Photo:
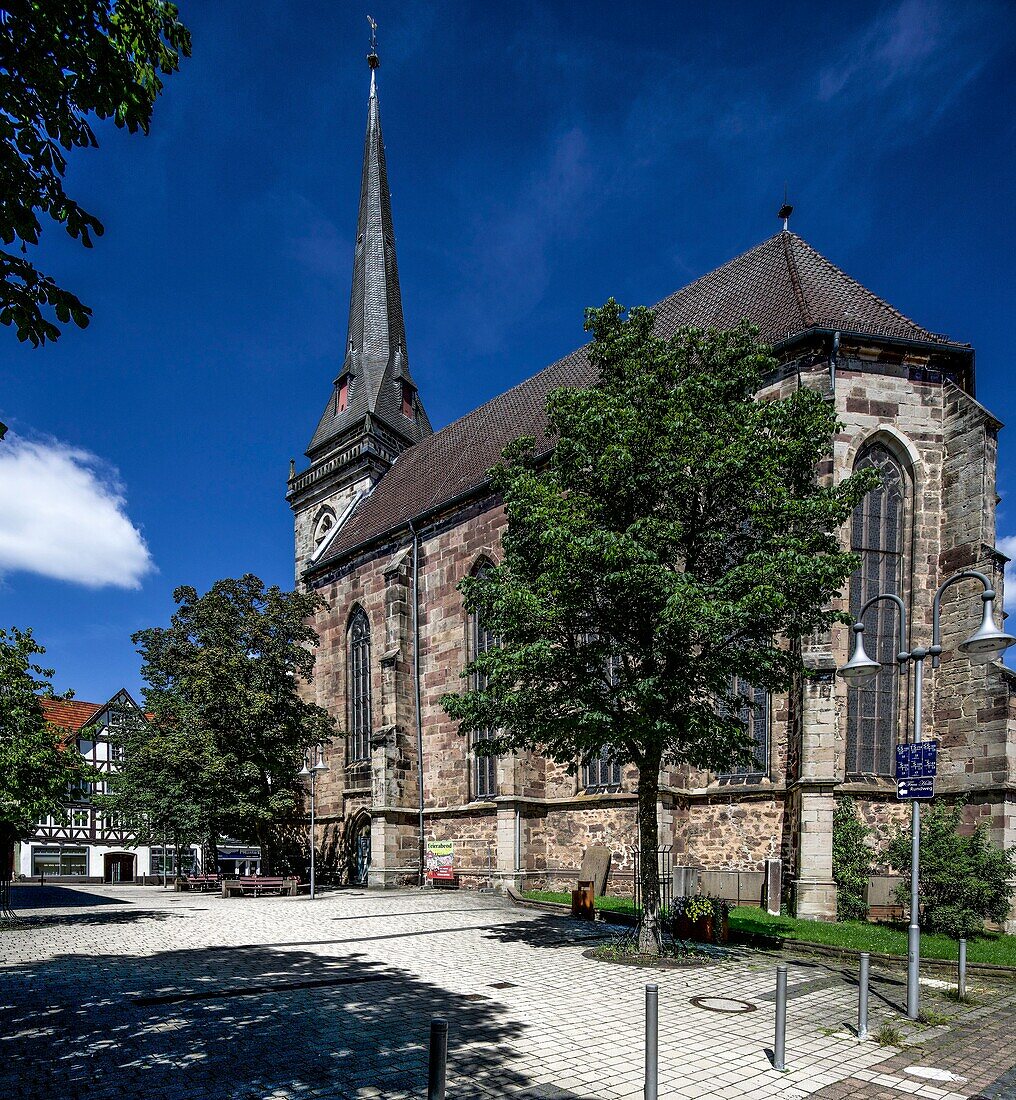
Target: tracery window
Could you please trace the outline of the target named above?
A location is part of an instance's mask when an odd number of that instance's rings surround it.
[[[472,762],[471,795],[474,800],[493,799],[497,794],[497,757],[478,753],[476,747],[497,734],[495,730],[487,728],[471,731],[469,738],[470,757]],[[496,636],[488,629],[481,616],[476,612],[470,612],[468,620],[469,650],[469,660],[473,661],[497,645]],[[483,672],[474,671],[471,676],[471,690],[482,691],[487,688],[487,677]],[[489,562],[483,562],[474,571],[474,575],[482,576],[492,568]]]
[[[348,629],[347,691],[348,709],[348,728],[346,744],[346,765],[361,765],[369,760],[372,724],[371,705],[371,644],[369,619],[363,609],[359,607],[354,613]]]
[[[850,581],[850,614],[855,619],[868,598],[883,593],[900,595],[903,590],[905,505],[908,484],[901,464],[883,443],[874,443],[863,450],[856,463],[855,469],[875,468],[881,476],[881,483],[871,490],[854,510],[851,527],[851,549],[860,556],[862,562]],[[896,609],[891,601],[879,601],[865,614],[864,648],[883,666],[879,673],[859,686],[848,688],[848,705],[846,774],[891,776],[898,733],[900,678],[897,671],[898,626]]]
[[[582,767],[582,787],[587,791],[607,791],[618,790],[621,785],[622,770],[620,764],[611,759],[611,746],[605,746],[597,755],[584,761]],[[612,689],[617,687],[620,680],[621,663],[616,654],[611,654],[606,658],[605,669],[606,678]],[[595,640],[596,635],[588,632],[580,635],[580,642],[587,643]]]
[[[752,756],[749,762],[723,773],[722,777],[762,778],[768,775],[770,731],[769,726],[769,695],[765,690],[748,684],[735,677],[732,683],[732,691],[740,700],[738,716],[744,724],[750,738]]]
[[[619,790],[621,783],[621,766],[611,758],[611,753],[609,747],[602,749],[597,756],[583,763],[582,776],[583,788],[588,791],[600,791]]]
[[[315,526],[314,541],[316,546],[320,546],[328,535],[335,523],[335,515],[330,509],[326,509],[320,516]]]

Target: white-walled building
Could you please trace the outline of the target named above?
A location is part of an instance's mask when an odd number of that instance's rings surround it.
[[[21,877],[114,883],[142,881],[145,876],[163,875],[163,847],[135,845],[134,838],[112,815],[105,814],[92,804],[92,796],[105,792],[105,779],[94,782],[83,782],[68,790],[63,820],[51,816],[38,823],[34,836],[21,842],[17,865]],[[47,721],[65,732],[68,751],[75,751],[102,776],[116,771],[116,750],[110,739],[110,732],[123,722],[146,722],[145,715],[126,690],[120,690],[105,705],[74,700],[42,699]],[[185,873],[199,866],[200,852],[195,845],[181,868]],[[169,850],[166,872],[174,875],[173,849]]]

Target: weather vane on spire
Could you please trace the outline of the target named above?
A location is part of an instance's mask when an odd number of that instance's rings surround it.
[[[377,51],[376,31],[377,25],[376,21],[369,15],[366,16],[371,30],[370,51],[367,56],[368,64],[372,70],[376,69],[380,63]]]
[[[784,202],[777,215],[783,222],[783,231],[789,231],[789,219],[794,209],[792,205],[787,202],[787,186],[785,182]]]

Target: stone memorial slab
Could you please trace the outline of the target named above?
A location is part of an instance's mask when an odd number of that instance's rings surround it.
[[[612,854],[610,849],[602,845],[592,845],[585,849],[578,877],[579,881],[589,881],[593,883],[594,895],[598,897],[603,895],[606,890],[611,864]]]

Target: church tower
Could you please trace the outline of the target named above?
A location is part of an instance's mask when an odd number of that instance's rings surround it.
[[[400,453],[433,431],[409,370],[388,183],[376,85],[379,58],[374,43],[368,56],[370,87],[348,325],[342,364],[306,453],[309,465],[302,473],[291,468],[286,497],[295,513],[296,573],[298,583],[305,569],[318,559],[348,515],[390,467]]]

